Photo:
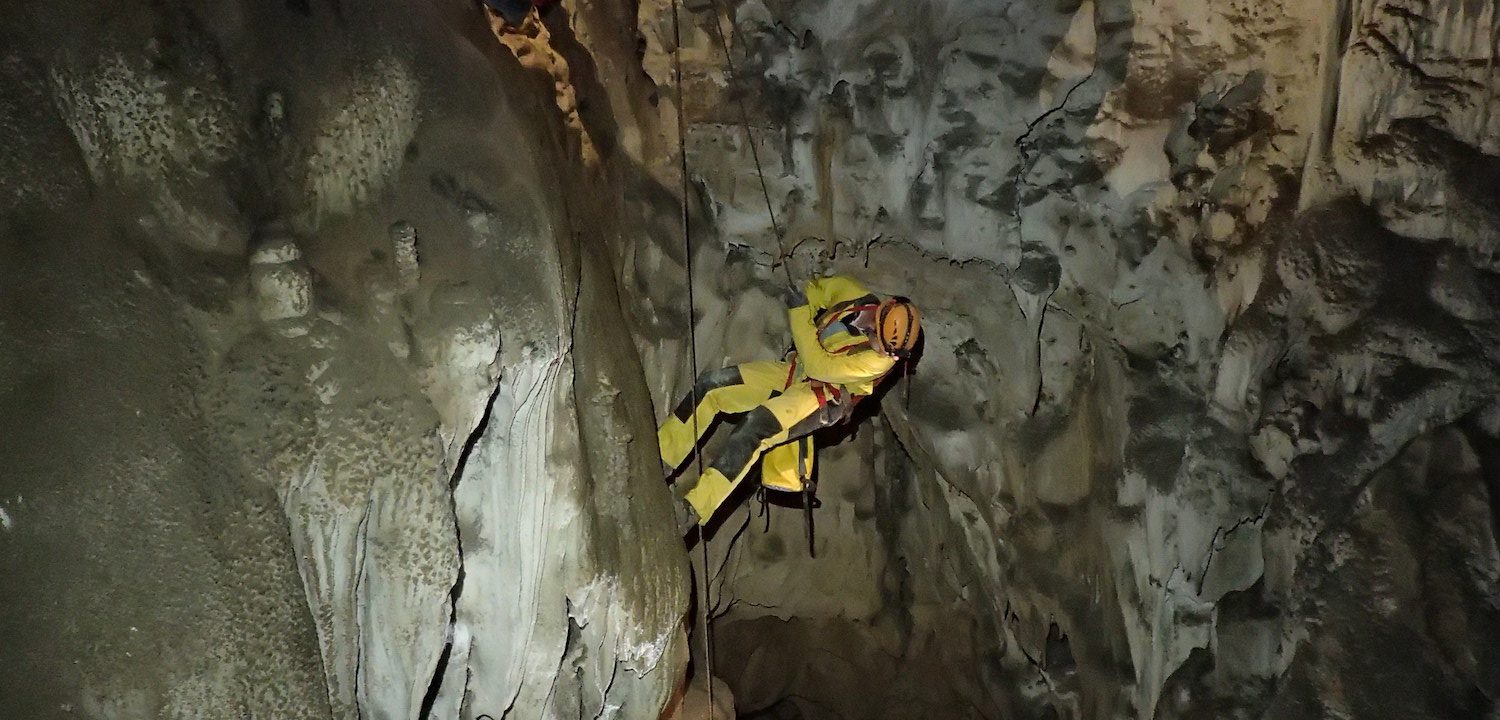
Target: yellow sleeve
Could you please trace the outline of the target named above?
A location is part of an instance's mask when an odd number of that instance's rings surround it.
[[[873,295],[870,291],[852,277],[839,275],[809,280],[805,286],[805,295],[809,304],[816,310],[826,309],[838,304]]]
[[[824,382],[841,385],[865,386],[850,389],[866,395],[873,389],[873,382],[891,370],[895,363],[895,358],[885,356],[872,350],[862,350],[840,355],[829,353],[818,340],[818,332],[814,322],[814,310],[809,292],[810,304],[790,309],[788,316],[794,346],[797,352],[798,360],[807,376]]]

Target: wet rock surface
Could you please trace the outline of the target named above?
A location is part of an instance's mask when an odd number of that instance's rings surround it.
[[[651,448],[629,440],[653,428],[642,373],[619,315],[611,260],[596,249],[611,228],[569,211],[570,193],[597,195],[567,164],[572,142],[559,128],[550,90],[498,45],[478,10],[459,3],[347,7],[340,3],[112,4],[64,3],[45,12],[16,6],[0,11],[3,122],[25,151],[3,176],[0,385],[3,530],[0,534],[0,716],[38,718],[262,717],[295,718],[656,717],[684,673],[685,566]]]
[[[688,5],[681,34],[686,142],[700,228],[694,257],[701,366],[779,355],[785,340],[777,300],[784,285],[825,271],[855,274],[879,292],[907,294],[925,309],[926,341],[914,374],[893,384],[864,428],[824,439],[817,559],[808,558],[799,509],[773,507],[769,533],[750,508],[727,520],[716,537],[718,661],[745,717],[1479,717],[1494,712],[1497,685],[1483,665],[1494,644],[1479,628],[1495,621],[1493,475],[1479,459],[1497,442],[1483,421],[1495,401],[1496,218],[1493,199],[1479,199],[1499,151],[1495,3],[858,2],[750,0]],[[670,2],[643,3],[637,24],[648,45],[642,64],[667,104],[655,126],[676,132]],[[654,282],[636,284],[637,314],[655,319],[670,296]],[[659,406],[685,387],[685,372],[652,380]],[[638,258],[681,254],[667,244]]]
[[[509,33],[469,2],[64,4],[0,9],[0,128],[19,141],[0,157],[0,716],[30,717],[727,718],[903,718],[1477,718],[1496,714],[1500,563],[1494,494],[1500,487],[1500,118],[1494,0],[1294,2],[702,0],[628,3],[578,0]],[[699,369],[782,354],[785,286],[835,271],[920,304],[926,332],[917,363],[860,408],[861,423],[824,435],[813,558],[797,497],[750,501],[718,525],[707,548],[714,657],[687,643],[688,575],[652,440],[652,423],[688,389],[690,321]],[[679,177],[679,109],[689,177]]]

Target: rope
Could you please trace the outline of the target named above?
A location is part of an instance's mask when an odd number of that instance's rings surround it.
[[[687,282],[689,353],[691,373],[694,437],[699,437],[697,408],[701,399],[698,395],[698,360],[696,350],[695,301],[693,279],[693,255],[689,207],[689,180],[685,138],[684,99],[681,66],[681,32],[679,12],[680,0],[672,0],[672,12],[674,39],[674,78],[676,86],[677,135],[681,178],[681,224],[685,254],[685,271]],[[703,626],[705,669],[709,709],[709,720],[713,720],[716,708],[714,694],[713,650],[710,607],[711,579],[709,575],[710,559],[708,535],[700,528],[700,543],[703,558],[702,585],[700,611]],[[700,480],[704,472],[702,453],[695,449],[696,463]]]
[[[756,169],[766,209],[775,234],[778,252],[777,262],[782,268],[788,287],[795,290],[796,286],[792,279],[787,263],[789,259],[785,251],[783,234],[774,212],[756,142],[748,123],[748,114],[743,94],[736,94],[736,103],[738,107],[740,123],[748,142]],[[718,17],[722,14],[729,19],[731,30],[743,45],[742,38],[732,16],[722,11],[718,0],[711,0],[715,13],[715,18],[710,25],[723,55],[732,82],[739,77],[736,69],[724,34],[718,23]]]

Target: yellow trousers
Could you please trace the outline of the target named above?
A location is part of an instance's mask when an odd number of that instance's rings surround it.
[[[761,361],[705,372],[698,380],[694,388],[659,428],[658,439],[663,462],[674,469],[682,463],[721,414],[748,413],[744,422],[736,428],[711,466],[705,470],[685,497],[698,514],[700,524],[707,524],[720,506],[763,454],[762,483],[775,489],[801,490],[813,467],[812,432],[841,420],[843,413],[839,405],[824,405],[805,378],[796,378],[790,387],[786,387],[790,367],[786,362]]]

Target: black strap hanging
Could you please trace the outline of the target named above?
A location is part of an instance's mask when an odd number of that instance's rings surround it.
[[[760,504],[759,516],[765,518],[763,533],[768,533],[770,528],[770,515],[767,489],[763,485],[757,488],[756,497]]]
[[[816,558],[814,524],[813,510],[819,505],[815,495],[816,489],[815,484],[809,479],[804,481],[803,504],[805,519],[805,527],[810,557]]]

